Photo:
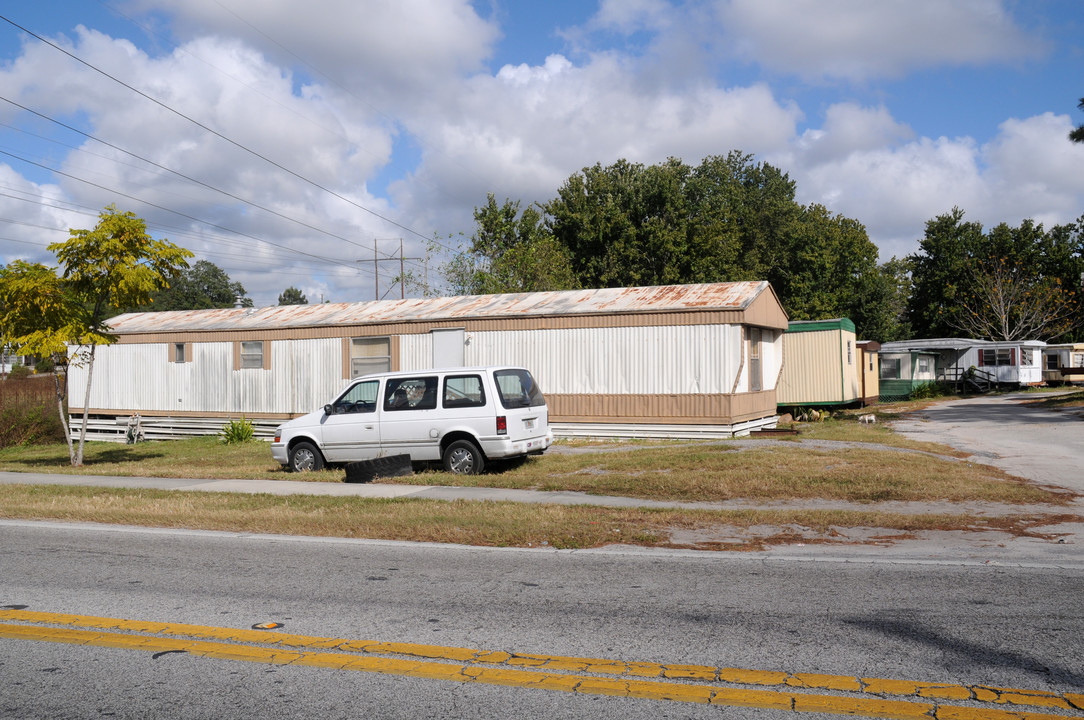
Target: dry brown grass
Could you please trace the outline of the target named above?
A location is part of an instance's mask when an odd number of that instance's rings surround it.
[[[1055,503],[1068,501],[1071,496],[1052,493],[1014,478],[997,469],[930,454],[851,445],[830,450],[796,443],[698,443],[610,444],[568,452],[557,449],[514,468],[497,468],[483,475],[464,477],[433,470],[389,481],[409,484],[575,491],[658,500],[719,501],[735,499],[776,500],[816,498],[857,502],[888,501],[984,501],[1008,503]],[[196,438],[187,440],[120,445],[112,443],[87,443],[85,468],[71,468],[64,445],[0,450],[0,471],[66,473],[136,477],[296,480],[342,482],[345,473],[340,469],[298,474],[287,473],[272,460],[266,442],[226,445],[214,438]]]
[[[957,514],[908,514],[839,510],[795,511],[750,510],[730,511],[693,511],[428,500],[383,500],[305,496],[288,496],[20,485],[0,485],[0,517],[12,519],[42,519],[257,533],[420,541],[483,546],[586,548],[620,543],[653,547],[693,547],[699,549],[757,549],[800,539],[805,542],[837,542],[853,528],[877,528],[895,532],[898,537],[925,530],[999,530],[1016,535],[1035,534],[1032,528],[1064,518],[1027,516],[987,519]],[[744,540],[718,540],[759,525],[777,528],[774,532]],[[690,531],[703,535],[701,541],[675,540],[675,533],[686,537]]]
[[[1011,503],[1065,503],[1072,495],[1053,493],[1013,477],[995,468],[921,453],[850,447],[832,450],[814,449],[789,442],[737,450],[733,444],[700,444],[645,448],[616,452],[562,454],[556,451],[511,470],[481,476],[465,477],[430,472],[388,481],[429,485],[455,485],[543,490],[570,490],[602,495],[688,501],[824,499],[858,502],[901,501],[981,501]]]

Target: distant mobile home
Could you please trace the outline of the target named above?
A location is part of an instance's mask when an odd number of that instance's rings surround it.
[[[1068,343],[1066,344],[1048,344],[1043,352],[1043,369],[1042,376],[1045,381],[1051,384],[1073,383],[1077,384],[1084,383],[1084,343]]]
[[[265,433],[277,423],[323,406],[355,376],[382,371],[503,364],[529,367],[545,393],[554,430],[565,434],[685,436],[699,434],[739,434],[775,424],[776,393],[787,317],[768,282],[737,282],[692,285],[565,291],[331,304],[124,314],[109,321],[118,343],[98,348],[89,405],[96,437],[109,438],[132,414],[141,414],[148,437],[215,432],[227,419],[245,416]],[[74,368],[69,377],[71,403],[82,404],[87,370]]]
[[[777,392],[777,401],[780,406],[828,406],[866,404],[877,401],[878,393],[876,372],[865,370],[876,367],[877,344],[860,343],[856,340],[854,323],[846,317],[819,321],[791,321],[783,339],[783,368]]]
[[[925,383],[944,382],[980,388],[995,386],[1026,386],[1042,384],[1042,354],[1046,344],[1041,341],[992,341],[958,338],[942,338],[887,342],[881,345],[880,354],[881,374],[880,379],[882,400],[905,397],[915,388]]]

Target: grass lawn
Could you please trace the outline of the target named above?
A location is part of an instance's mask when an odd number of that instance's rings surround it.
[[[896,532],[999,529],[1021,536],[1051,522],[1073,495],[1046,491],[991,467],[961,461],[957,452],[937,444],[917,443],[894,434],[883,422],[900,409],[876,407],[881,424],[861,426],[848,417],[802,426],[799,440],[838,441],[827,445],[782,441],[567,442],[516,467],[499,468],[480,476],[458,476],[428,469],[393,482],[569,491],[676,501],[751,501],[828,500],[859,503],[848,510],[767,510],[689,511],[408,499],[388,500],[0,484],[0,517],[117,523],[182,528],[444,542],[500,546],[593,547],[617,542],[651,546],[748,549],[789,541],[817,542],[809,536],[846,536],[849,528],[881,528]],[[135,444],[87,443],[84,468],[71,468],[64,444],[0,449],[0,471],[184,478],[241,478],[342,482],[342,469],[302,474],[286,473],[272,458],[265,442],[225,445],[216,437]],[[1026,511],[1000,518],[978,518],[947,511],[919,515],[881,512],[862,508],[861,504],[887,500],[933,502],[986,502],[1049,505],[1045,518]],[[1084,407],[1084,392],[1074,398],[1036,398],[1057,408]],[[753,541],[725,539],[753,526],[773,528]],[[696,543],[674,537],[701,537]]]

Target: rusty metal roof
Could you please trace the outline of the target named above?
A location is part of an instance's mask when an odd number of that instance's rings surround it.
[[[601,314],[719,310],[743,310],[770,285],[765,281],[740,282],[540,292],[304,305],[129,313],[117,316],[109,321],[113,333],[120,334],[201,331],[232,331],[468,319]]]

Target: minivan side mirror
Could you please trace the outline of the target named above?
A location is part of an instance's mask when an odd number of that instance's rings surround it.
[[[332,404],[326,404],[323,409],[325,414],[326,415],[330,416],[330,415],[334,414]]]

